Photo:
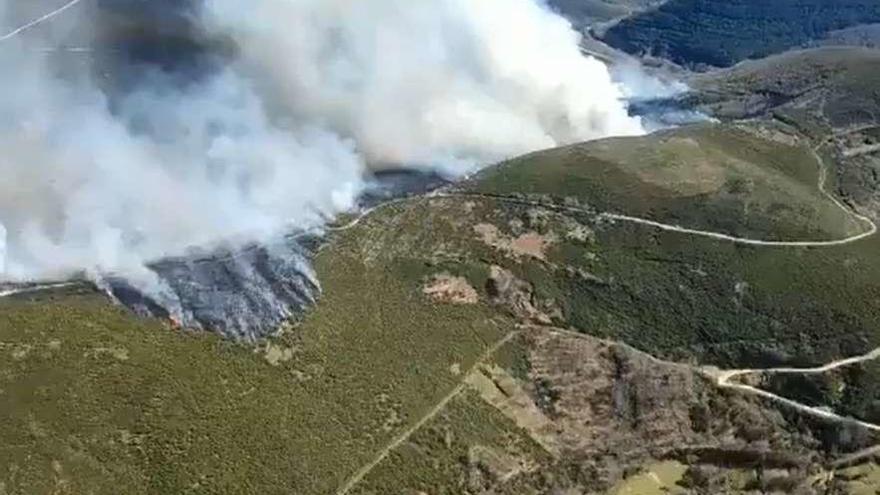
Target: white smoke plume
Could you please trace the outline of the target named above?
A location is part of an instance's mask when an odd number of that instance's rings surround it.
[[[205,0],[194,19],[205,35],[228,41],[235,47],[220,67],[185,84],[175,84],[159,71],[149,72],[130,92],[110,98],[94,73],[59,69],[57,58],[35,55],[49,40],[31,29],[0,42],[0,66],[6,76],[0,82],[0,281],[64,277],[76,272],[144,274],[144,262],[185,252],[189,247],[264,240],[294,228],[307,228],[353,206],[368,169],[388,166],[429,167],[459,173],[516,154],[576,141],[643,132],[639,120],[628,117],[621,87],[613,82],[604,64],[580,54],[579,37],[568,22],[533,0]],[[5,14],[0,0],[0,36],[21,25],[21,19]]]

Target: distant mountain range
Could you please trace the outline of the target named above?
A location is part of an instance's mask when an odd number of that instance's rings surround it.
[[[879,30],[861,27],[880,22],[880,2],[873,0],[671,0],[655,8],[625,16],[607,29],[597,28],[593,34],[611,46],[636,55],[649,55],[670,60],[678,64],[692,68],[721,67],[731,66],[743,60],[761,58],[790,49],[826,43],[829,38],[836,44],[872,44]],[[558,0],[561,12],[574,13],[573,4],[586,5],[592,3]],[[630,2],[612,2],[620,7],[629,6]]]

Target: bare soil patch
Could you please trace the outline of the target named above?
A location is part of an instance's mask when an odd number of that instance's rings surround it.
[[[438,302],[442,302],[454,304],[476,304],[479,300],[479,295],[464,277],[458,277],[447,274],[439,274],[434,276],[428,284],[423,289],[423,293],[427,295],[432,299]]]
[[[515,258],[530,257],[546,261],[547,257],[546,252],[549,247],[556,242],[556,238],[551,235],[543,235],[537,232],[526,232],[514,238],[504,234],[494,225],[486,223],[482,223],[474,226],[474,230],[479,236],[482,242]]]

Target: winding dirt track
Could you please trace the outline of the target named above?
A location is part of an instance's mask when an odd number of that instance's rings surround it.
[[[818,190],[830,201],[866,228],[863,232],[839,239],[804,241],[792,241],[766,240],[734,236],[724,233],[691,228],[660,222],[646,218],[608,212],[598,214],[599,218],[642,225],[665,231],[697,236],[744,245],[771,247],[830,247],[846,245],[862,240],[877,234],[878,226],[874,220],[851,209],[826,190],[828,168],[815,147],[811,151],[819,169]],[[493,200],[510,204],[539,207],[561,212],[568,212],[584,214],[595,214],[591,209],[500,195],[437,190],[427,195],[428,198],[473,198]],[[406,202],[421,200],[426,196],[415,196],[390,201],[363,211],[357,217],[346,224],[336,227],[328,227],[326,231],[337,232],[348,230],[357,226],[367,217],[380,210]]]
[[[818,418],[840,423],[857,425],[874,432],[880,432],[880,426],[872,423],[849,417],[845,417],[837,414],[827,409],[809,406],[793,400],[780,396],[759,388],[739,383],[731,383],[725,380],[725,375],[723,372],[720,376],[716,376],[716,385],[721,388],[731,389],[758,396]]]
[[[821,366],[809,368],[797,368],[789,367],[758,369],[719,370],[708,367],[700,369],[702,373],[712,378],[718,387],[733,389],[759,396],[817,417],[843,423],[855,424],[875,432],[880,432],[880,426],[872,423],[838,415],[827,409],[809,406],[790,399],[785,398],[762,389],[733,381],[736,377],[759,374],[799,374],[803,375],[816,374],[823,374],[841,368],[880,359],[880,348],[877,348],[866,354],[837,360]]]
[[[860,356],[837,360],[822,366],[810,368],[794,368],[740,369],[724,370],[709,366],[697,366],[685,363],[664,360],[622,342],[604,339],[599,339],[609,344],[619,346],[648,359],[657,364],[682,368],[698,373],[710,379],[716,386],[755,395],[819,418],[845,424],[854,424],[875,432],[880,432],[880,426],[872,423],[838,415],[826,409],[806,405],[777,395],[759,388],[730,381],[737,377],[759,373],[782,374],[820,374],[844,367],[880,359],[880,348]],[[595,338],[575,331],[560,329],[552,329],[551,333],[578,338]],[[880,451],[880,445],[865,450],[861,455],[869,451]]]
[[[779,368],[720,370],[709,367],[702,367],[699,371],[712,379],[718,387],[732,389],[759,396],[808,414],[824,419],[842,423],[854,424],[875,432],[880,432],[880,426],[872,423],[838,415],[829,410],[806,405],[753,386],[733,381],[736,377],[758,374],[793,374],[797,375],[822,374],[841,368],[880,359],[880,347],[864,355],[837,360],[821,366],[810,368],[797,368],[785,367]]]
[[[771,247],[831,247],[844,245],[860,241],[874,235],[878,232],[878,226],[874,220],[851,209],[826,190],[828,168],[824,161],[818,153],[816,148],[812,148],[812,152],[819,170],[818,189],[823,195],[843,211],[866,227],[863,232],[839,239],[830,240],[792,241],[767,240],[739,237],[723,233],[684,227],[660,222],[646,218],[607,212],[598,214],[599,218],[643,225],[661,230],[709,238],[744,245]],[[591,213],[583,208],[502,196],[459,193],[438,193],[439,197],[453,197],[457,195],[477,196],[506,202],[546,208],[557,211],[566,211],[580,213]]]
[[[771,247],[828,247],[845,245],[859,241],[876,234],[878,229],[875,223],[869,219],[865,218],[871,222],[868,231],[837,240],[819,241],[778,241],[743,238],[715,232],[687,228],[679,226],[666,224],[646,219],[624,215],[605,213],[600,216],[604,218],[649,226],[660,230],[693,235],[744,245]]]

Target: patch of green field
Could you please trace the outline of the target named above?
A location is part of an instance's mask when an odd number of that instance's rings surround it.
[[[566,213],[594,230],[593,243],[574,242],[563,235],[550,252],[550,264],[530,262],[515,271],[535,285],[535,291],[560,303],[567,323],[587,333],[624,341],[653,354],[732,367],[789,364],[819,364],[841,356],[858,355],[880,344],[880,267],[873,261],[880,244],[878,236],[847,245],[827,248],[753,247],[660,230],[624,222],[598,222],[589,214]],[[814,207],[828,215],[821,224],[826,233],[846,234],[854,227],[848,214],[817,191],[817,163],[809,150],[771,143],[744,131],[721,126],[691,128],[629,142],[620,139],[613,149],[600,142],[532,155],[484,172],[470,187],[481,192],[504,195],[520,192],[544,195],[561,203],[574,197],[600,211],[618,211],[691,227],[769,238],[796,239],[809,232],[803,217],[791,216],[766,206],[788,188],[809,193]],[[673,179],[701,168],[729,173],[733,169],[763,168],[748,173],[750,188],[741,205],[749,205],[750,216],[737,218],[735,227],[724,229],[724,222],[737,216],[698,206],[705,196],[678,196],[674,188],[697,187],[690,178]],[[525,209],[497,200],[485,200],[512,217],[526,218]],[[722,155],[692,154],[689,158],[676,149],[700,145]],[[665,153],[683,157],[664,171],[657,157]],[[564,219],[556,214],[552,231],[565,232]],[[559,267],[574,267],[590,275],[586,278]],[[705,166],[688,160],[694,158],[717,161]],[[648,176],[664,180],[647,186],[643,179]],[[508,224],[511,218],[498,218],[498,224]],[[609,153],[618,156],[618,162],[609,161]]]
[[[647,352],[672,359],[691,360],[728,367],[757,367],[783,364],[816,365],[844,356],[861,355],[880,343],[880,269],[873,260],[880,238],[874,237],[848,245],[831,248],[777,248],[744,246],[622,222],[611,224],[595,221],[594,216],[570,214],[556,215],[548,228],[559,240],[548,253],[549,260],[524,259],[514,263],[497,256],[487,260],[503,265],[533,285],[537,298],[551,300],[562,310],[563,322],[591,335],[621,340]],[[526,218],[528,207],[507,204],[503,200],[484,199],[499,212],[485,220],[504,226],[513,218]],[[593,228],[594,240],[585,244],[564,238],[572,218]]]
[[[807,144],[791,145],[769,140],[735,126],[700,125],[662,132],[644,137],[608,139],[541,152],[509,161],[481,173],[469,187],[476,192],[505,195],[520,194],[543,195],[554,198],[575,198],[598,211],[631,215],[682,226],[768,240],[812,240],[835,239],[861,232],[864,227],[820,192],[817,186],[820,166]]]
[[[619,225],[600,229],[590,269],[609,284],[602,285],[569,277],[562,285],[571,296],[567,304],[572,323],[586,331],[621,338],[652,353],[662,352],[679,359],[694,358],[722,365],[758,367],[780,364],[818,365],[842,356],[859,355],[880,344],[880,285],[880,271],[873,259],[880,242],[877,237],[834,248],[782,248],[746,247],[679,234],[658,232],[649,228]]]
[[[880,344],[880,269],[872,259],[880,244],[878,236],[834,248],[781,248],[744,246],[620,222],[609,225],[588,214],[550,214],[542,226],[531,222],[535,208],[485,198],[472,200],[478,204],[467,222],[443,235],[450,252],[469,252],[466,262],[447,260],[443,270],[455,272],[456,262],[464,272],[486,273],[474,267],[497,263],[532,284],[536,300],[553,302],[562,312],[561,326],[569,325],[590,334],[624,341],[650,353],[673,359],[691,360],[728,367],[755,367],[779,365],[817,365],[844,356],[859,355]],[[511,237],[524,230],[535,230],[557,237],[545,261],[527,257],[516,259],[468,239],[470,225],[481,222],[497,225],[503,234]],[[574,221],[592,230],[592,240],[582,241],[567,238]],[[484,275],[473,275],[472,284],[481,290]],[[524,224],[516,231],[511,224]],[[555,179],[565,183],[565,174]]]
[[[481,399],[475,392],[467,391],[449,403],[441,413],[417,432],[404,444],[393,452],[350,493],[362,495],[385,495],[392,486],[395,493],[428,493],[434,495],[449,495],[478,492],[485,485],[496,485],[503,478],[505,493],[538,493],[531,490],[523,491],[530,483],[528,473],[552,461],[547,453],[508,419]]]
[[[73,493],[330,493],[398,433],[416,421],[462,379],[451,371],[453,364],[466,371],[483,350],[506,333],[510,325],[484,305],[460,306],[431,304],[420,292],[421,280],[433,271],[413,248],[410,256],[370,250],[384,242],[364,234],[372,228],[349,230],[319,254],[315,264],[325,290],[321,302],[298,327],[271,344],[290,353],[273,367],[262,352],[207,336],[175,333],[156,322],[138,320],[94,294],[65,295],[54,300],[3,299],[0,303],[0,422],[0,481],[6,493],[41,493],[62,485]],[[368,222],[382,235],[393,235],[399,248],[406,249],[407,235],[393,233],[400,216],[390,212]]]

